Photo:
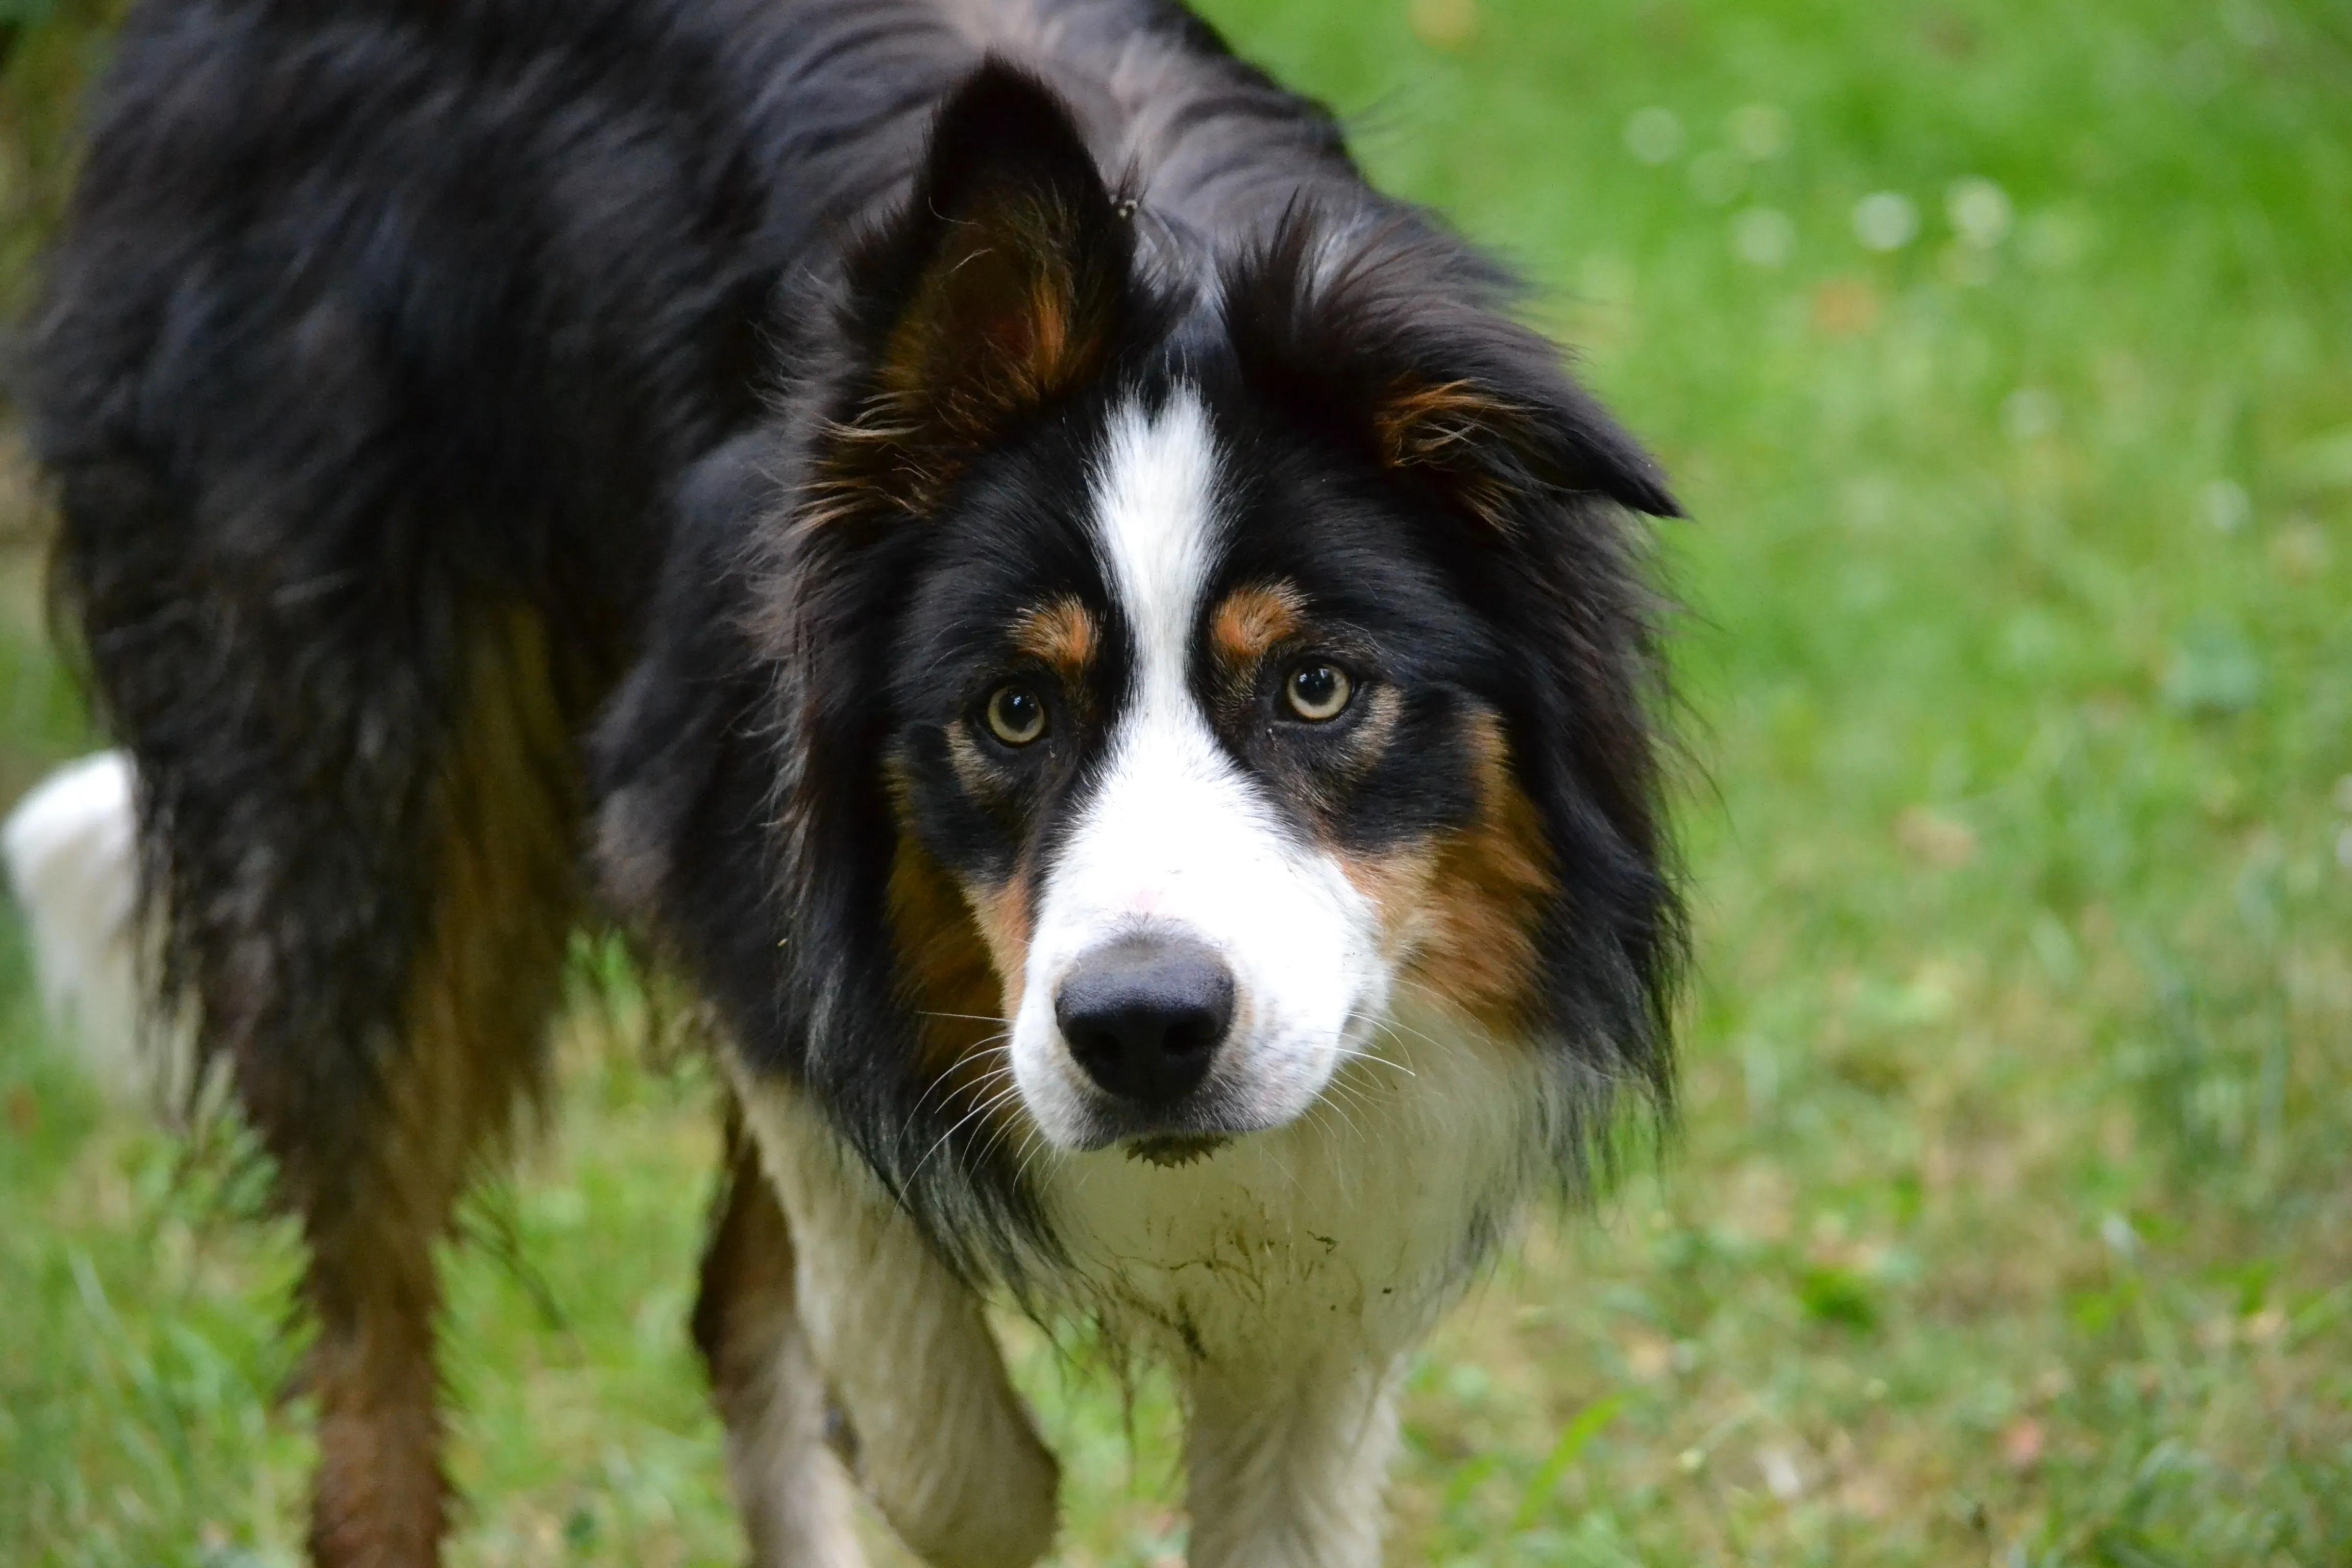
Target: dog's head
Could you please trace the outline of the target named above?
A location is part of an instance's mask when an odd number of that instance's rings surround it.
[[[891,1177],[982,1176],[1030,1142],[1177,1153],[1301,1117],[1408,995],[1461,1021],[1465,1033],[1601,1078],[1662,1089],[1679,920],[1660,823],[1652,607],[1634,511],[1674,506],[1642,451],[1559,372],[1551,346],[1494,311],[1492,279],[1414,216],[1293,214],[1185,268],[1150,213],[1107,184],[1065,109],[1024,76],[991,67],[947,104],[905,210],[852,258],[829,361],[797,390],[785,497],[754,579],[756,644],[775,679],[768,826],[782,1024],[804,1070]]]

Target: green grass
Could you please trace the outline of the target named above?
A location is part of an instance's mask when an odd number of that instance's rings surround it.
[[[1589,1219],[1547,1224],[1441,1334],[1412,1374],[1391,1558],[1400,1563],[2338,1564],[2352,1561],[2352,25],[2328,2],[2084,0],[2069,5],[1776,0],[1220,0],[1209,8],[1241,45],[1346,111],[1378,177],[1446,211],[1533,276],[1538,316],[1585,350],[1586,374],[1666,457],[1696,520],[1669,529],[1695,766],[1685,818],[1701,937],[1680,1139]],[[0,1011],[0,1559],[28,1563],[278,1563],[292,1556],[307,1442],[281,1331],[292,1258],[283,1237],[239,1220],[252,1195],[96,1100],[45,1052],[9,931]],[[697,1074],[654,1075],[584,1036],[567,1048],[554,1136],[478,1217],[452,1292],[465,1563],[719,1563],[738,1542],[682,1325],[713,1142]],[[1158,1564],[1181,1551],[1165,1386],[1121,1398],[1022,1337],[1023,1373],[1069,1458],[1067,1564]],[[0,787],[80,742],[56,674],[21,635],[0,655]],[[6,117],[12,246],[62,163],[40,113]],[[18,62],[78,58],[65,20],[28,35]]]

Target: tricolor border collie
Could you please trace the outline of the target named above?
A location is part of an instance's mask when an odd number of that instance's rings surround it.
[[[1657,620],[1642,515],[1675,510],[1655,467],[1507,312],[1508,279],[1428,216],[1368,188],[1328,114],[1244,64],[1171,0],[146,0],[122,33],[24,359],[34,443],[60,499],[59,595],[127,762],[55,795],[15,837],[21,880],[117,835],[132,808],[158,1015],[184,1030],[257,1133],[305,1238],[320,1452],[310,1541],[319,1564],[429,1564],[444,1529],[432,1247],[537,1083],[572,934],[608,919],[706,1002],[733,1100],[731,1157],[695,1311],[758,1562],[853,1563],[838,1448],[898,1534],[937,1564],[1026,1564],[1053,1541],[1056,1468],[1003,1373],[982,1300],[1089,1320],[1177,1367],[1188,1407],[1191,1561],[1200,1568],[1374,1563],[1398,1364],[1547,1184],[1576,1184],[1618,1111],[1665,1100],[1682,919],[1661,819]]]

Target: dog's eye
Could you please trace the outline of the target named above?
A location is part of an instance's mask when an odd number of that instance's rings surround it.
[[[995,738],[1010,747],[1024,747],[1037,741],[1046,731],[1047,716],[1045,701],[1029,687],[1015,683],[1000,687],[990,696],[985,708],[985,721]]]
[[[1323,722],[1336,718],[1348,708],[1352,697],[1352,683],[1348,675],[1335,665],[1311,659],[1294,668],[1285,681],[1285,695],[1291,710],[1300,719],[1312,722]]]

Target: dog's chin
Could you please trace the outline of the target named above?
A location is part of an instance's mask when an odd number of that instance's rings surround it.
[[[1294,1115],[1266,1115],[1213,1093],[1162,1109],[1147,1110],[1095,1095],[1058,1127],[1039,1117],[1040,1127],[1053,1143],[1073,1153],[1090,1153],[1118,1147],[1131,1159],[1162,1166],[1181,1166],[1202,1159],[1236,1139],[1276,1128],[1295,1119]]]

